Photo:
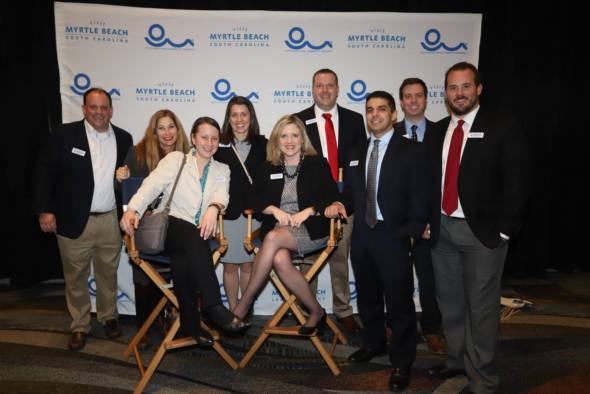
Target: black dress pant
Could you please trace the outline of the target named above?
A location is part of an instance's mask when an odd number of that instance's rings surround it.
[[[422,309],[420,321],[422,329],[423,335],[432,334],[441,334],[441,316],[438,304],[436,298],[436,290],[434,278],[434,273],[432,263],[430,242],[427,240],[416,240],[412,250],[412,256],[414,261],[414,265],[419,284],[419,294],[421,309]]]
[[[392,333],[389,349],[389,357],[393,367],[402,368],[411,368],[416,356],[416,342],[417,338],[415,306],[413,300],[413,274],[409,238],[394,238],[383,222],[379,222],[372,230],[364,221],[358,220],[354,227],[351,248],[351,261],[355,276],[358,297],[357,302],[360,317],[364,326],[363,335],[363,346],[374,348],[382,347],[385,343],[385,327],[386,315],[383,307],[387,306],[387,317],[391,319]]]
[[[174,283],[174,290],[179,302],[181,326],[185,334],[197,336],[200,331],[200,315],[197,303],[198,296],[200,292],[203,310],[210,306],[221,304],[220,286],[214,271],[211,251],[208,242],[199,235],[200,230],[192,223],[170,216],[169,224],[166,241],[166,251],[170,257],[172,275]]]

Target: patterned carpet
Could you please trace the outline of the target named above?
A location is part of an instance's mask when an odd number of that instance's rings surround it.
[[[140,378],[133,358],[124,359],[121,354],[134,332],[134,318],[122,317],[123,336],[115,340],[106,339],[102,329],[96,321],[83,352],[69,352],[66,347],[69,336],[69,322],[63,292],[63,283],[49,282],[25,289],[16,289],[0,284],[0,393],[131,393]],[[498,362],[501,378],[500,393],[590,393],[590,274],[552,274],[548,280],[506,281],[503,292],[506,296],[523,298],[534,302],[533,311],[517,313],[501,325]],[[360,346],[360,337],[351,335],[349,345],[336,347],[335,359],[343,373],[338,376],[332,375],[309,340],[274,338],[266,343],[246,368],[232,371],[214,351],[189,348],[172,351],[166,355],[146,390],[151,393],[276,392],[284,393],[343,392],[386,392],[390,370],[387,357],[376,358],[370,363],[359,365],[349,363],[346,357]],[[425,345],[420,343],[408,393],[457,393],[467,384],[466,377],[457,377],[444,382],[428,377],[427,368],[442,362],[443,358],[429,353]],[[255,316],[253,328],[242,338],[222,338],[222,342],[232,357],[239,361],[253,342],[266,317]],[[154,329],[150,334],[151,341],[156,344],[162,335]],[[142,358],[149,359],[154,350],[142,351]]]

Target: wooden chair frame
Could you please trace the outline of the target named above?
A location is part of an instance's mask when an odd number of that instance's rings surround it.
[[[244,368],[271,334],[279,335],[300,336],[297,332],[306,319],[296,301],[295,295],[291,294],[280,280],[273,269],[270,274],[270,278],[282,297],[284,301],[264,327],[261,334],[240,362],[239,367]],[[347,339],[335,323],[327,316],[327,324],[334,334],[333,340],[327,350],[317,335],[308,337],[316,348],[334,375],[340,375],[340,369],[332,358],[338,341],[343,344],[347,344]],[[327,259],[336,247],[342,232],[340,221],[331,220],[330,227],[330,234],[327,244],[305,276],[306,282],[311,282],[324,265]],[[255,253],[259,251],[253,240],[259,237],[259,229],[252,232],[252,222],[253,210],[249,209],[245,211],[248,218],[247,235],[244,239],[244,245],[247,250]],[[300,325],[288,327],[279,326],[280,322],[290,309]]]
[[[133,393],[142,393],[168,350],[181,348],[196,345],[196,341],[191,337],[186,338],[174,339],[180,328],[179,313],[174,317],[171,327],[145,369],[137,345],[150,328],[169,301],[178,311],[179,307],[177,298],[172,289],[172,285],[166,281],[147,259],[141,258],[135,246],[134,238],[126,235],[124,238],[130,258],[151,280],[163,293],[162,298],[144,323],[131,340],[123,353],[123,357],[128,358],[133,352],[141,377]],[[212,335],[214,340],[213,348],[232,369],[237,369],[238,365],[234,358],[227,352],[219,342],[219,333],[211,328],[201,320],[201,327]],[[221,256],[227,249],[228,243],[224,236],[222,215],[219,215],[219,232],[217,239],[219,246],[213,253],[214,267],[218,264]]]

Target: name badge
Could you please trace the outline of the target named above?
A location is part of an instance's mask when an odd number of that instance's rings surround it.
[[[468,138],[484,139],[484,133],[482,132],[472,132],[474,133],[469,133]]]
[[[305,124],[308,125],[312,124],[317,123],[317,119],[315,118],[311,118],[313,119],[309,119],[305,121]]]
[[[352,160],[354,161],[350,161],[349,166],[351,167],[358,166],[359,164],[359,160]]]
[[[72,150],[72,153],[78,155],[82,157],[84,157],[86,153],[85,151],[74,147]]]
[[[219,147],[228,148],[226,147],[231,147],[231,144],[227,143],[229,144],[225,144],[219,143]]]
[[[402,136],[405,138],[408,139],[412,140],[411,139],[411,135],[407,134],[406,134]]]
[[[225,177],[223,176],[217,176],[216,178],[216,182],[225,182]]]
[[[283,178],[283,174],[281,173],[278,173],[274,174],[270,174],[270,179],[272,180],[281,179]]]

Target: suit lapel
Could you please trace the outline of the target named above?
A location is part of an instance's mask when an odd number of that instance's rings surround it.
[[[77,134],[74,145],[74,148],[78,148],[87,153],[84,157],[84,164],[85,170],[88,175],[92,180],[94,179],[91,153],[88,141],[88,135],[87,137],[84,121],[81,121],[79,131]]]
[[[382,191],[386,189],[385,186],[387,179],[386,179],[390,173],[390,170],[397,146],[400,144],[402,136],[400,133],[394,132],[385,152],[381,165],[378,183],[378,194],[381,194]]]

